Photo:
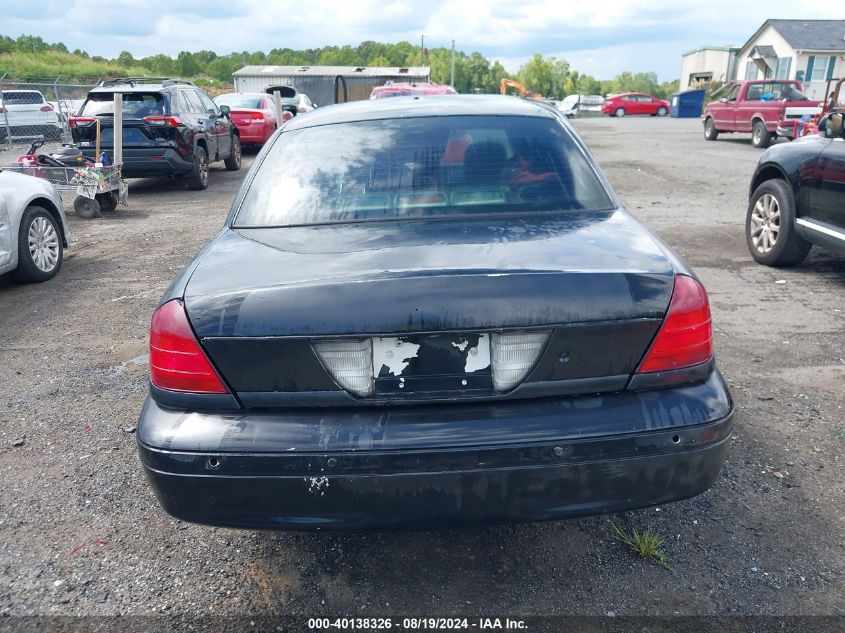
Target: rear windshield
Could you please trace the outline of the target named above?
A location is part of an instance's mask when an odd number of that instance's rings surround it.
[[[2,91],[2,97],[4,102],[9,105],[28,105],[43,104],[45,101],[43,96],[40,92],[34,91]]]
[[[226,105],[232,108],[240,108],[259,109],[263,107],[263,97],[240,94],[231,94],[229,95],[221,95],[213,100],[219,105]]]
[[[471,214],[609,209],[612,205],[609,195],[572,139],[555,120],[537,117],[487,116],[445,116],[357,122],[306,128],[283,133],[262,162],[246,194],[235,222],[237,226],[277,226]]]
[[[161,93],[136,93],[123,93],[123,113],[125,117],[142,118],[147,116],[166,115],[170,114],[168,104]],[[97,92],[89,95],[78,116],[114,115],[114,93]]]
[[[749,85],[746,95],[746,100],[755,100],[766,101],[773,100],[802,101],[809,100],[794,84],[788,83],[768,82]]]

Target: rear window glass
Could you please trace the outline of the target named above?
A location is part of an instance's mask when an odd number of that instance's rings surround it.
[[[45,101],[43,96],[40,92],[34,91],[3,91],[2,96],[5,103],[9,105],[28,105],[43,104]]]
[[[451,116],[358,122],[306,128],[283,133],[263,160],[247,192],[235,222],[239,226],[280,226],[399,218],[494,213],[609,209],[612,205],[608,194],[575,143],[555,120],[536,117],[480,116]]]
[[[247,95],[236,95],[223,95],[215,98],[214,101],[219,105],[226,105],[232,108],[243,108],[258,109],[262,108],[263,99],[262,97]]]
[[[148,116],[166,115],[170,114],[168,104],[161,93],[123,93],[123,111],[124,117],[141,118]],[[114,93],[91,93],[78,115],[82,116],[114,115]]]

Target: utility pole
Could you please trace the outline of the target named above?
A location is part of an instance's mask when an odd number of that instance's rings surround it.
[[[422,34],[421,37],[421,66],[425,66],[425,56],[424,58],[425,53],[424,38],[424,34]]]
[[[450,84],[454,89],[455,77],[455,41],[453,38],[452,42],[451,53],[451,75]]]

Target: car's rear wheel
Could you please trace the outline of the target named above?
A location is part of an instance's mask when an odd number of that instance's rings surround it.
[[[242,152],[241,145],[239,137],[232,135],[232,143],[230,155],[225,159],[224,163],[227,170],[232,171],[236,171],[240,169]]]
[[[752,131],[752,146],[760,148],[766,148],[771,144],[772,136],[768,129],[763,121],[758,120],[753,124]]]
[[[18,264],[13,276],[18,280],[25,282],[43,282],[55,276],[60,268],[63,260],[63,249],[60,230],[54,217],[44,207],[34,206],[29,206],[25,211],[21,220],[18,238]]]
[[[716,127],[714,119],[711,117],[707,117],[704,124],[704,138],[709,141],[717,140],[718,136],[718,131]]]
[[[798,263],[804,259],[811,248],[811,244],[799,236],[795,229],[795,205],[793,192],[787,183],[780,179],[771,179],[759,185],[752,195],[747,212],[746,225],[746,235],[747,245],[752,256],[758,263],[775,267],[790,266]]]
[[[662,117],[666,116],[668,112],[666,107],[662,106],[660,106],[657,110],[656,114],[658,115],[656,116]]]
[[[616,117],[624,117],[626,113],[624,108],[620,107],[615,110],[614,115]]]
[[[92,219],[100,216],[101,207],[98,200],[89,198],[82,196],[77,196],[74,202],[74,210],[77,216],[84,219]]]
[[[208,187],[209,169],[209,162],[207,152],[201,145],[196,148],[192,173],[186,180],[188,188],[194,190],[203,190]]]

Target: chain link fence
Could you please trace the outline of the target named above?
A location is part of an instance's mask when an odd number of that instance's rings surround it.
[[[25,153],[34,141],[42,140],[46,143],[42,152],[71,140],[68,124],[68,119],[76,114],[90,90],[96,83],[62,83],[59,79],[32,78],[11,80],[4,74],[0,79],[0,164],[13,164],[18,156]]]

